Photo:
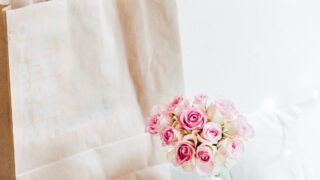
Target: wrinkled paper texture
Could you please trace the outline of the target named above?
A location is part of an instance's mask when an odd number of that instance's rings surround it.
[[[175,1],[169,0],[112,0],[108,1],[96,0],[53,0],[6,11],[10,77],[16,178],[20,180],[93,179],[170,179],[170,170],[157,137],[153,138],[145,132],[146,119],[153,104],[164,103],[174,96],[183,94],[183,82],[177,19]]]

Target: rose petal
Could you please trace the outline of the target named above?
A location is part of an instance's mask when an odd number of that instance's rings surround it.
[[[182,166],[183,170],[187,172],[190,172],[194,170],[195,166],[194,162],[193,161],[192,159],[191,161],[183,165]]]
[[[194,134],[198,131],[193,131],[193,133],[185,135],[183,138],[184,141],[189,141],[193,143],[195,147],[197,145],[198,141],[197,140],[197,136]]]
[[[179,166],[177,163],[176,158],[175,149],[171,149],[168,153],[167,151],[167,160],[173,164],[175,166]]]

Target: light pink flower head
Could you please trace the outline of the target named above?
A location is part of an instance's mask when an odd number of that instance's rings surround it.
[[[184,99],[184,97],[182,96],[178,96],[176,97],[169,103],[168,107],[168,111],[173,113],[178,106],[183,103]]]
[[[174,147],[176,148],[172,151],[171,152],[171,158],[168,159],[176,166],[186,166],[194,160],[195,149],[195,145],[192,142],[188,141],[183,141],[181,142]]]
[[[251,138],[254,136],[254,132],[252,127],[251,126],[243,116],[238,116],[235,120],[228,122],[225,127],[225,132],[224,132],[227,136],[236,137],[247,139]]]
[[[195,108],[186,108],[179,117],[179,119],[178,119],[183,129],[188,130],[192,130],[199,129],[203,128],[204,123],[205,123],[207,118],[206,116],[202,111]]]
[[[195,107],[202,110],[204,112],[206,111],[207,105],[209,98],[208,96],[203,94],[200,94],[196,96],[195,97],[193,102],[194,106]]]
[[[212,144],[216,144],[222,137],[222,130],[221,125],[215,122],[209,122],[205,124],[201,133],[197,136],[200,142]]]
[[[200,94],[196,96],[195,95],[194,104],[206,104],[207,100],[208,102],[209,97],[207,95],[203,94]]]
[[[213,146],[208,144],[201,144],[201,145],[197,147],[196,154],[196,162],[195,160],[196,165],[196,169],[200,176],[207,176],[211,175],[214,168],[214,161],[213,163],[214,156],[216,152],[216,147]]]
[[[227,100],[221,99],[217,99],[215,102],[215,107],[221,114],[226,115],[231,115],[237,112],[237,111],[233,103]]]
[[[242,154],[244,149],[243,146],[243,142],[239,139],[233,139],[227,138],[219,142],[218,146],[218,150],[221,154],[227,158],[234,159],[235,159],[239,158]]]
[[[170,126],[168,126],[164,128],[163,129],[160,133],[160,137],[162,142],[162,145],[171,145],[175,144],[178,140],[178,138],[177,138],[175,130]]]
[[[161,128],[161,120],[163,115],[159,112],[151,116],[148,123],[146,127],[146,131],[150,133],[151,134],[158,134],[160,132]]]

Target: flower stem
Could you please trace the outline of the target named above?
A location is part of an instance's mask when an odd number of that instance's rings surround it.
[[[232,180],[232,178],[231,174],[229,170],[225,168],[224,168],[222,169],[221,169],[220,173],[217,177],[221,179],[222,180]]]

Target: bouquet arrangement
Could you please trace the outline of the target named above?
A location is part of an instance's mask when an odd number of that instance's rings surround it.
[[[241,155],[244,148],[243,142],[253,137],[254,133],[252,128],[248,123],[244,116],[239,113],[231,102],[227,100],[219,99],[212,101],[205,95],[197,95],[193,100],[189,100],[182,96],[174,98],[168,105],[153,107],[153,114],[149,117],[149,121],[146,127],[146,131],[153,135],[159,135],[163,146],[166,146],[168,160],[176,166],[180,166],[186,171],[196,170],[196,172],[202,176],[218,176],[224,179],[232,179],[229,175],[229,170],[234,163]]]

